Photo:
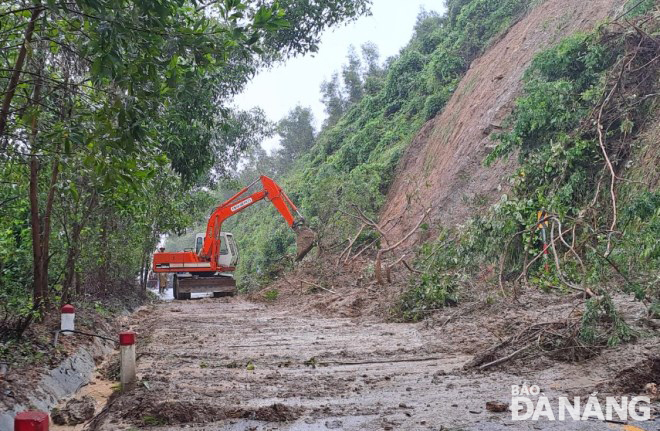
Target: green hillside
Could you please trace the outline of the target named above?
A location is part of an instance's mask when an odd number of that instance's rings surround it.
[[[426,120],[441,111],[473,59],[477,57],[492,40],[504,31],[525,12],[530,2],[515,0],[496,2],[485,0],[460,1],[449,0],[447,4],[448,14],[420,13],[412,39],[396,57],[387,60],[383,68],[370,68],[360,79],[361,97],[357,100],[330,101],[329,106],[343,105],[338,116],[335,111],[316,138],[311,149],[293,162],[293,167],[283,172],[274,169],[261,171],[265,174],[273,174],[289,195],[302,209],[309,222],[319,233],[321,248],[328,249],[341,242],[356,229],[356,222],[341,212],[357,204],[369,216],[374,217],[382,205],[399,158]],[[282,259],[282,252],[292,252],[294,237],[272,207],[263,206],[232,218],[224,228],[235,232],[242,254],[238,275],[239,285],[244,288],[255,287],[276,273],[287,261]],[[370,240],[366,233],[359,241]]]

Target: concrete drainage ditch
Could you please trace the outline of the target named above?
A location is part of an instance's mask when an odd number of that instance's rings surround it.
[[[107,357],[114,349],[114,344],[100,339],[94,339],[91,344],[80,348],[72,355],[60,363],[60,365],[44,374],[28,398],[28,402],[9,407],[4,400],[0,401],[0,430],[13,430],[13,421],[17,413],[28,410],[36,410],[48,412],[61,401],[77,393],[88,384],[93,381],[96,367],[94,357]]]

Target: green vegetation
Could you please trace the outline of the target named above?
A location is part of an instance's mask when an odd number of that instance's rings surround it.
[[[448,0],[448,15],[441,16],[433,12],[423,12],[419,15],[412,40],[398,55],[381,64],[375,45],[369,44],[349,51],[346,65],[321,87],[321,94],[328,116],[322,130],[314,135],[313,146],[279,164],[280,154],[288,154],[287,144],[283,141],[283,149],[272,157],[256,151],[238,177],[240,184],[250,183],[256,173],[273,175],[300,208],[318,234],[321,250],[331,249],[356,232],[360,224],[343,213],[358,205],[369,217],[374,217],[384,202],[384,196],[392,180],[398,160],[424,122],[441,111],[470,64],[497,35],[504,31],[525,12],[529,2],[518,0],[493,1],[485,0]],[[290,259],[283,259],[283,254],[294,254],[293,236],[274,210],[266,204],[233,217],[224,226],[225,231],[234,231],[242,254],[237,273],[239,287],[246,289],[257,288],[292,263]],[[193,243],[190,235],[183,240],[172,240],[167,248]],[[356,247],[374,239],[372,234],[366,233],[356,241]],[[236,189],[237,183],[225,185],[227,190]]]
[[[491,208],[487,215],[472,220],[464,230],[443,233],[435,243],[422,248],[418,261],[426,267],[426,273],[414,281],[412,289],[403,299],[399,310],[405,318],[419,319],[425,309],[448,303],[449,294],[460,294],[461,277],[473,276],[485,268],[494,268],[500,280],[515,279],[546,289],[573,291],[591,290],[601,296],[588,300],[580,329],[582,341],[596,345],[611,345],[631,339],[632,333],[615,311],[610,295],[619,290],[632,294],[647,305],[651,314],[657,310],[660,297],[658,268],[660,264],[660,194],[653,184],[658,162],[657,135],[649,138],[639,133],[653,126],[658,114],[658,68],[652,64],[657,53],[658,19],[637,20],[640,31],[605,26],[589,34],[575,34],[537,55],[525,77],[524,93],[518,100],[504,131],[497,136],[498,145],[486,160],[486,164],[515,150],[521,165],[511,179],[512,191]],[[550,245],[550,262],[546,271],[541,257],[543,245],[536,225],[538,210],[548,211],[547,239]]]
[[[659,267],[660,195],[648,180],[659,158],[652,139],[641,134],[657,116],[657,69],[652,66],[657,48],[648,35],[657,35],[657,20],[636,19],[639,31],[605,26],[589,34],[575,34],[537,55],[525,75],[524,91],[501,133],[495,135],[497,146],[484,163],[517,154],[521,166],[510,179],[512,190],[487,209],[485,196],[476,196],[472,204],[486,209],[462,228],[443,229],[436,240],[421,246],[414,267],[422,273],[411,279],[411,286],[394,309],[404,320],[419,320],[440,307],[455,305],[476,281],[501,284],[500,295],[517,294],[510,286],[522,283],[547,291],[595,293],[577,324],[580,345],[603,346],[628,341],[635,336],[616,311],[612,298],[619,288],[645,302],[651,315],[660,311]],[[303,151],[289,152],[292,140],[282,139],[282,148],[272,155],[254,152],[237,179],[246,184],[258,173],[273,174],[303,211],[319,235],[320,254],[337,250],[358,232],[360,221],[347,215],[359,208],[368,218],[376,218],[400,157],[424,122],[441,112],[473,59],[526,10],[526,2],[448,1],[448,14],[420,13],[411,42],[395,57],[382,64],[373,44],[349,51],[345,66],[322,85],[320,94],[328,115],[321,131],[309,133],[311,121],[297,122],[291,136],[307,136]],[[235,232],[242,254],[238,272],[239,286],[245,290],[260,287],[291,265],[293,236],[271,207],[264,206],[233,217],[224,228]],[[547,211],[546,237],[551,245],[549,259],[544,261],[537,212]],[[647,2],[626,5],[627,19],[645,14],[654,7]],[[365,231],[355,238],[354,249],[378,244],[377,234]]]
[[[182,231],[212,204],[207,189],[234,169],[238,161],[270,131],[261,111],[240,112],[227,105],[257,70],[292,56],[316,51],[322,29],[367,13],[369,0],[331,0],[317,2],[232,0],[202,2],[195,0],[84,0],[69,2],[19,0],[0,4],[0,205],[0,342],[20,337],[33,321],[43,319],[63,302],[83,303],[88,300],[119,301],[144,294],[150,256],[162,233]],[[95,307],[102,315],[108,309]]]
[[[144,425],[149,426],[160,426],[165,425],[167,424],[167,420],[165,418],[153,416],[151,415],[147,415],[142,417],[142,421]]]
[[[276,289],[268,289],[264,294],[264,298],[268,301],[274,301],[278,298],[279,294],[279,291]]]
[[[589,345],[604,346],[602,345],[614,346],[623,342],[629,341],[634,338],[634,335],[629,327],[620,316],[609,295],[606,292],[602,297],[589,299],[586,303],[585,312],[582,318],[580,330],[580,338]]]

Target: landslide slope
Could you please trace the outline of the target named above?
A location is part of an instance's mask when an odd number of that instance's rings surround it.
[[[400,161],[381,214],[381,220],[401,219],[393,236],[398,237],[413,227],[418,219],[405,216],[422,208],[411,208],[411,202],[427,207],[431,206],[431,216],[434,222],[444,226],[459,224],[496,200],[507,188],[506,175],[512,172],[515,165],[515,156],[488,167],[481,164],[494,145],[490,135],[502,126],[502,121],[512,110],[515,99],[521,92],[523,74],[530,64],[535,54],[573,33],[591,29],[599,23],[616,15],[623,7],[623,2],[614,0],[548,0],[540,3],[513,26],[479,58],[473,62],[443,111],[424,125],[404,154]]]

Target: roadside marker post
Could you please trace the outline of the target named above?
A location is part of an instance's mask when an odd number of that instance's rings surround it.
[[[49,416],[47,413],[38,411],[25,411],[17,414],[14,419],[14,431],[49,431]]]
[[[543,246],[544,268],[546,272],[549,272],[548,256],[549,254],[549,246],[547,240],[546,229],[548,225],[547,214],[546,210],[537,211],[537,221],[539,221],[538,227],[541,231],[542,235]]]
[[[120,353],[120,377],[121,391],[124,392],[132,388],[136,381],[136,352],[135,347],[136,337],[136,333],[132,331],[127,331],[119,333]]]
[[[73,335],[74,333],[69,331],[75,331],[75,308],[70,304],[66,304],[61,307],[61,326],[60,330],[63,335]]]

